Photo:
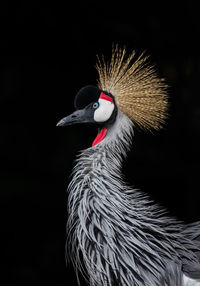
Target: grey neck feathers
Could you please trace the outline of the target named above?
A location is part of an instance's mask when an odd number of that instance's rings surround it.
[[[115,122],[113,126],[109,127],[106,137],[97,145],[82,151],[77,160],[77,163],[73,171],[73,177],[69,186],[68,209],[69,216],[67,226],[67,259],[70,257],[76,269],[88,274],[90,285],[123,285],[127,286],[134,285],[140,286],[161,285],[180,285],[177,279],[177,284],[164,284],[174,272],[178,273],[177,278],[181,277],[179,256],[179,252],[184,251],[184,243],[178,236],[182,227],[179,223],[174,224],[174,221],[164,217],[159,208],[151,203],[148,198],[136,190],[131,188],[124,182],[121,172],[121,167],[122,159],[131,145],[131,139],[133,132],[133,124],[124,114],[119,111]],[[169,269],[166,277],[165,274],[167,264]],[[188,254],[189,259],[195,259]],[[178,245],[178,241],[182,242]]]

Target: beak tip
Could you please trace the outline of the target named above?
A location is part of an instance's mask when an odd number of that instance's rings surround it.
[[[56,127],[59,127],[63,125],[63,123],[61,119],[56,125]]]

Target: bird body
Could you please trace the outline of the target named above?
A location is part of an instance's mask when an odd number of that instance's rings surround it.
[[[127,184],[124,179],[121,170],[122,162],[131,146],[134,127],[134,122],[121,110],[117,106],[117,99],[113,95],[112,88],[105,90],[92,87],[87,87],[79,92],[75,100],[76,112],[61,120],[57,125],[66,125],[80,122],[80,117],[83,122],[98,122],[100,131],[92,146],[81,152],[74,167],[72,180],[69,186],[67,236],[67,258],[72,261],[76,270],[86,275],[91,286],[101,285],[146,286],[200,286],[200,222],[188,225],[170,217],[157,205],[150,200],[147,195]],[[159,121],[163,120],[165,115],[154,109],[147,121],[143,117],[145,113],[137,111],[132,117],[136,116],[138,125],[152,127],[152,117],[157,129],[160,125]],[[155,101],[162,107],[161,93]],[[87,98],[87,104],[83,104],[82,97]],[[161,87],[156,79],[156,84],[159,91]],[[151,105],[145,112],[150,112]],[[122,57],[118,55],[118,61]],[[140,100],[143,100],[140,93]],[[116,70],[112,78],[116,75]],[[122,73],[118,80],[122,78]],[[127,65],[125,69],[127,74]],[[140,122],[140,114],[142,119]],[[165,110],[165,103],[163,109]]]

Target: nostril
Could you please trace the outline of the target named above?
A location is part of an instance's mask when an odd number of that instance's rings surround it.
[[[70,117],[75,118],[76,118],[76,115],[73,115]]]

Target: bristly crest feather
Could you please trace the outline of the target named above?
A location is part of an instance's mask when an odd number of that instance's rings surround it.
[[[132,120],[135,125],[141,129],[148,130],[156,129],[157,130],[161,128],[165,121],[167,114],[168,103],[166,90],[167,86],[163,79],[159,78],[153,65],[149,65],[147,60],[150,58],[142,53],[137,59],[135,50],[128,56],[126,56],[126,48],[121,49],[117,45],[112,47],[112,54],[110,62],[105,62],[104,57],[101,59],[98,58],[98,62],[96,66],[99,76],[98,83],[98,87],[102,90],[109,92],[115,97],[117,104],[121,111],[127,115]]]

